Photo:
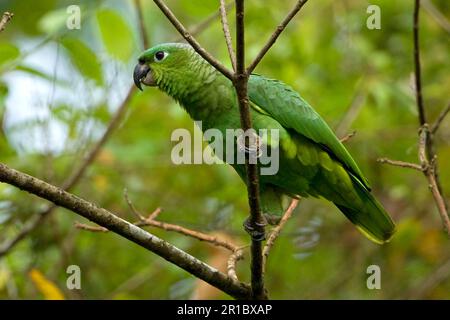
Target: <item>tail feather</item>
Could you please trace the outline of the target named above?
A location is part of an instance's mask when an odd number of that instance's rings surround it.
[[[370,192],[360,183],[358,179],[352,176],[352,180],[355,188],[363,204],[361,208],[350,208],[346,206],[335,204],[354,225],[366,236],[371,240],[377,243],[382,244],[390,241],[396,229],[395,225],[388,213]]]

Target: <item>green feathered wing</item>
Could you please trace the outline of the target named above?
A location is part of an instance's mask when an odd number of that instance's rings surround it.
[[[258,75],[252,75],[249,80],[248,93],[251,106],[258,112],[271,117],[288,130],[292,132],[289,143],[296,145],[298,163],[306,164],[315,172],[310,182],[308,193],[314,196],[321,196],[333,202],[345,215],[354,224],[370,239],[378,243],[383,243],[389,240],[395,231],[395,225],[383,207],[370,192],[370,186],[350,154],[325,122],[311,106],[296,92],[286,85],[276,80],[268,79]],[[285,189],[293,193],[292,184],[286,184]],[[284,188],[281,181],[279,187]]]

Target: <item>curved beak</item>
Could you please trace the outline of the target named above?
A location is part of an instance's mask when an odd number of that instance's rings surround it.
[[[142,83],[146,84],[151,83],[152,78],[151,74],[150,69],[146,64],[138,63],[135,68],[133,74],[133,76],[134,82],[137,88],[142,91],[142,88],[141,83]]]

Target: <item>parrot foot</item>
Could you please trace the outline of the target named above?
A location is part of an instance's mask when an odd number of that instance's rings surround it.
[[[249,233],[252,238],[252,240],[257,241],[262,241],[266,239],[266,236],[264,228],[267,224],[267,221],[261,222],[263,223],[257,222],[253,223],[252,224],[250,216],[244,221],[243,226],[247,233]]]

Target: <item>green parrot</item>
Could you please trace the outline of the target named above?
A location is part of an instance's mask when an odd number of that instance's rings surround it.
[[[382,244],[390,240],[395,231],[395,225],[386,211],[370,192],[370,186],[348,151],[321,117],[298,93],[284,83],[252,73],[248,82],[248,94],[253,128],[257,131],[261,129],[279,129],[279,171],[273,175],[260,175],[260,191],[261,207],[264,213],[282,214],[281,199],[283,195],[324,198],[334,203],[355,226],[372,241]],[[155,46],[145,51],[139,58],[134,71],[134,81],[137,87],[142,90],[141,85],[156,86],[177,101],[188,113],[193,120],[202,122],[202,131],[215,127],[223,132],[228,128],[235,129],[241,128],[237,97],[232,82],[213,67],[188,45],[179,43],[167,43]],[[245,164],[231,164],[246,183]]]

